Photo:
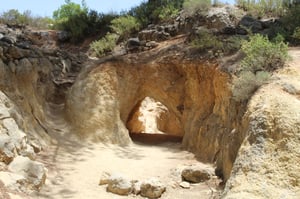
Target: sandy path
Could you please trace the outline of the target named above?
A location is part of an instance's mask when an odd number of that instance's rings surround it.
[[[92,143],[83,143],[70,133],[70,131],[61,117],[57,117],[58,113],[53,113],[51,121],[53,122],[50,124],[53,128],[52,136],[59,142],[51,146],[44,151],[39,155],[38,160],[44,163],[49,170],[46,184],[40,192],[32,195],[33,198],[49,198],[53,199],[66,198],[83,198],[88,199],[99,198],[103,199],[126,198],[143,198],[139,196],[120,196],[106,192],[105,186],[99,186],[98,183],[101,176],[102,172],[121,173],[133,180],[144,180],[151,177],[157,177],[167,186],[167,190],[162,198],[178,199],[187,198],[191,199],[196,198],[210,198],[212,193],[208,185],[204,183],[194,185],[188,190],[175,186],[180,179],[179,171],[183,166],[198,163],[193,154],[186,151],[181,150],[180,143],[165,143],[157,145],[148,145],[136,143],[124,148],[117,146]],[[215,186],[216,182],[210,182],[210,186]]]

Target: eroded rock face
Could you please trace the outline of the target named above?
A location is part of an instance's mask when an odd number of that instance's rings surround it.
[[[231,99],[231,92],[228,84],[230,77],[218,69],[216,64],[211,63],[191,62],[183,59],[184,55],[180,48],[171,48],[171,50],[158,49],[140,55],[140,60],[136,62],[128,58],[108,61],[96,67],[89,68],[78,77],[67,97],[66,107],[68,118],[74,129],[81,136],[110,143],[129,144],[130,140],[127,128],[133,131],[132,127],[140,131],[144,131],[144,126],[138,123],[131,124],[133,117],[140,117],[139,112],[135,110],[138,104],[147,97],[151,98],[165,106],[168,111],[168,115],[162,114],[157,124],[159,130],[169,134],[178,135],[183,135],[183,146],[189,150],[195,152],[204,162],[217,162],[218,169],[225,179],[229,177],[234,159],[243,137],[238,133],[229,136],[233,128],[238,129],[240,125],[237,114],[239,105]],[[152,56],[156,57],[156,61],[152,62]],[[226,147],[230,144],[233,149]]]
[[[223,197],[227,199],[236,198],[300,198],[300,169],[299,165],[300,157],[300,147],[299,143],[300,137],[300,104],[299,95],[292,94],[286,91],[284,86],[288,81],[296,90],[300,88],[300,71],[294,69],[288,68],[279,72],[277,76],[278,80],[271,84],[259,90],[252,99],[249,104],[247,112],[245,116],[245,121],[247,128],[247,136],[240,149],[236,160],[234,164],[231,176],[227,183]]]

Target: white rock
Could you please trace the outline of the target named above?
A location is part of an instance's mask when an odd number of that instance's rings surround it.
[[[37,189],[38,190],[44,185],[46,180],[47,170],[42,163],[30,160],[28,157],[17,156],[8,166],[8,170],[12,172],[23,176],[26,178],[27,182],[33,189]]]
[[[0,172],[0,179],[4,184],[4,186],[11,190],[20,191],[22,185],[26,184],[26,180],[24,176],[8,172]]]
[[[151,178],[141,183],[141,196],[150,198],[151,199],[162,197],[160,196],[166,191],[166,187],[156,178]]]
[[[110,192],[120,195],[129,195],[131,193],[132,189],[132,185],[131,181],[122,175],[120,174],[112,174],[110,177],[109,182],[107,187],[107,191]]]

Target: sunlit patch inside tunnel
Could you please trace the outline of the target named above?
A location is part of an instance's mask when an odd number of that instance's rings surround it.
[[[181,142],[184,132],[180,121],[173,112],[169,110],[167,106],[156,100],[150,97],[146,97],[141,101],[136,104],[130,114],[126,124],[129,131],[131,139],[135,141],[153,144],[164,142]]]

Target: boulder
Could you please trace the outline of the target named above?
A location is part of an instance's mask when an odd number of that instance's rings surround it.
[[[110,177],[109,182],[107,187],[107,191],[115,194],[122,195],[129,195],[131,193],[132,189],[132,185],[131,181],[122,175],[120,174],[112,174]]]
[[[0,39],[0,41],[1,41],[5,42],[9,44],[15,44],[17,40],[18,39],[14,36],[10,35],[6,35],[4,36]]]
[[[181,174],[183,179],[184,180],[189,182],[196,183],[203,182],[209,180],[213,175],[213,170],[209,168],[206,168],[202,166],[194,165],[195,166],[190,166],[184,169],[183,170]]]
[[[232,14],[231,14],[229,9],[226,8],[228,7],[216,7],[209,10],[207,15],[206,16],[206,22],[209,29],[214,28],[220,31],[221,31],[226,28],[235,26],[234,20],[232,18]]]
[[[161,183],[157,178],[151,178],[147,180],[143,182],[142,182],[140,187],[141,189],[141,193],[140,191],[141,196],[150,198],[151,199],[159,198],[166,190],[166,186]]]
[[[42,163],[35,161],[30,160],[28,157],[17,156],[8,166],[8,170],[16,174],[24,176],[28,185],[29,185],[34,189],[39,190],[45,183],[47,174],[47,170]]]
[[[128,40],[126,46],[126,50],[130,52],[134,51],[138,51],[140,49],[141,43],[139,39],[140,38],[131,38],[129,39]]]
[[[70,38],[70,34],[68,32],[64,31],[58,31],[57,34],[58,41],[63,42],[68,41]]]
[[[0,182],[1,180],[4,184],[4,186],[11,190],[18,191],[20,191],[22,189],[22,185],[24,185],[26,184],[26,180],[24,176],[21,175],[8,172],[0,172]]]
[[[247,30],[245,30],[245,28],[249,28],[253,33],[257,33],[263,30],[263,27],[262,22],[252,17],[252,16],[247,15],[243,17],[238,24],[239,29],[238,27],[237,31],[239,31],[236,33],[241,34],[247,34]]]

